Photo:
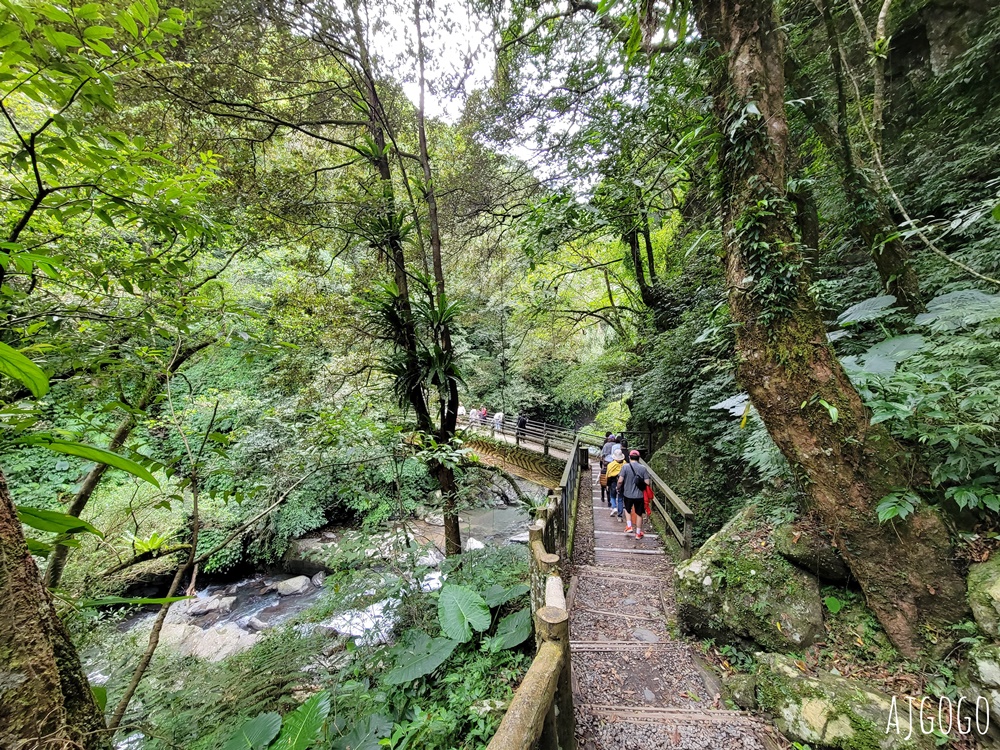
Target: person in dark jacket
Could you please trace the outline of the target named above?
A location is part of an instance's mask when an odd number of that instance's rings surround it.
[[[645,511],[644,490],[650,481],[649,474],[645,466],[639,462],[639,450],[632,450],[629,455],[630,460],[620,471],[617,488],[618,493],[623,499],[624,509],[628,517],[625,533],[629,534],[634,530],[636,540],[643,538],[642,524]]]

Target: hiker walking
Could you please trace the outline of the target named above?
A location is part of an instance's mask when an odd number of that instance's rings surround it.
[[[622,469],[625,465],[625,457],[619,448],[612,453],[610,462],[606,467],[609,498],[609,504],[612,509],[609,515],[613,517],[617,516],[620,522],[624,519],[624,511],[623,498],[619,488],[619,480]],[[628,528],[631,529],[631,523]]]
[[[644,492],[650,481],[649,472],[638,460],[640,455],[638,450],[632,450],[629,457],[631,461],[620,470],[617,490],[624,499],[624,509],[628,516],[625,534],[631,533],[635,528],[635,536],[637,540],[643,538],[642,523],[645,510]]]
[[[518,415],[516,426],[516,432],[515,436],[517,441],[519,442],[525,438],[527,423],[528,421],[526,416],[522,413]]]

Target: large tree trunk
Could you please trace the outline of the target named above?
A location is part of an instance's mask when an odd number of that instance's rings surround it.
[[[912,476],[901,448],[879,427],[871,425],[867,411],[827,342],[825,328],[808,292],[800,252],[791,230],[792,218],[786,195],[787,126],[784,108],[783,42],[771,0],[699,0],[697,16],[703,35],[717,43],[720,56],[715,102],[722,130],[723,224],[731,313],[737,324],[738,376],[777,445],[798,473],[811,506],[829,528],[873,610],[897,648],[907,657],[915,657],[928,645],[927,634],[943,634],[946,626],[963,618],[967,610],[963,582],[951,564],[948,532],[937,513],[924,507],[905,522],[880,525],[874,509],[881,498],[895,488],[908,486]]]
[[[419,80],[419,98],[417,113],[419,156],[424,182],[424,196],[428,210],[428,221],[437,304],[441,304],[447,297],[442,255],[442,237],[438,215],[437,201],[426,130],[425,109],[425,63],[421,21],[421,0],[414,0],[414,15],[416,34]],[[450,556],[460,554],[462,550],[460,524],[457,506],[457,490],[453,468],[439,464],[436,473],[442,493],[445,528],[445,555]],[[439,426],[437,439],[440,444],[450,443],[455,436],[459,399],[457,373],[446,371],[447,383],[438,383],[439,393],[443,391],[440,401]],[[440,327],[438,345],[443,356],[454,362],[455,352],[449,324],[446,320]]]
[[[50,595],[43,585],[36,565],[28,550],[4,476],[0,470],[0,748],[84,748],[88,750],[103,750],[111,746],[105,723],[68,633],[57,615]]]

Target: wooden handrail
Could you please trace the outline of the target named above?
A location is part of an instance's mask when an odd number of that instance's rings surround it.
[[[646,467],[654,486],[654,499],[653,504],[664,518],[670,531],[682,549],[683,559],[689,559],[693,553],[692,546],[692,541],[694,514],[684,501],[680,499],[672,489],[650,468],[646,462],[640,460],[641,464]],[[659,497],[666,497],[673,509],[681,516],[683,527],[679,528],[665,508],[659,501]]]
[[[541,736],[555,696],[560,674],[567,656],[560,644],[546,641],[539,649],[524,679],[518,688],[501,722],[500,726],[488,745],[488,750],[529,750]]]

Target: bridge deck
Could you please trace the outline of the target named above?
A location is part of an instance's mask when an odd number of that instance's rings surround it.
[[[649,750],[653,748],[676,748],[686,750],[768,750],[779,747],[768,724],[745,713],[721,709],[713,678],[701,665],[689,644],[678,636],[673,587],[673,563],[652,527],[641,541],[624,534],[624,523],[610,516],[607,504],[601,502],[598,465],[593,461],[588,491],[586,479],[581,490],[569,607],[574,701],[578,741],[581,750]]]

